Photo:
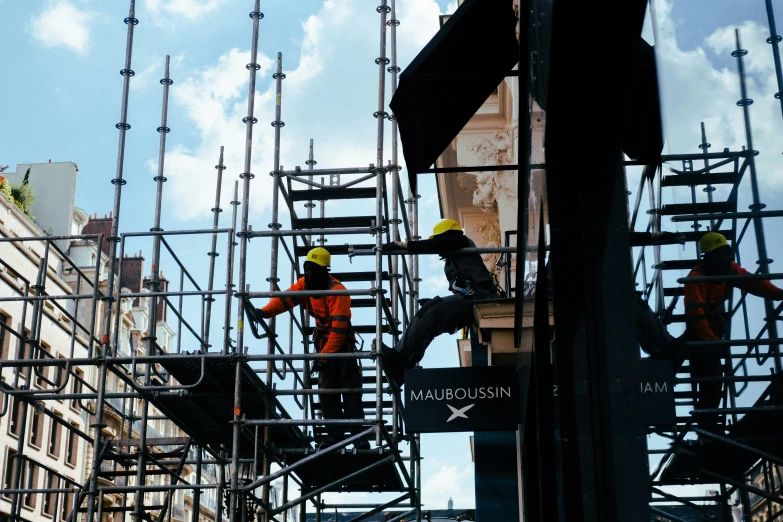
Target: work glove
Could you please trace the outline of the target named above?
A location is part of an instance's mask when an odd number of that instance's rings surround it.
[[[404,243],[400,242],[395,242],[394,241],[386,243],[381,247],[382,251],[390,251],[401,250],[405,248]]]
[[[325,367],[326,361],[324,360],[317,360],[313,362],[311,373],[315,373],[319,372]]]
[[[262,319],[267,317],[265,313],[260,309],[255,308],[249,300],[245,300],[245,305],[248,310],[248,314],[253,320],[258,322]]]

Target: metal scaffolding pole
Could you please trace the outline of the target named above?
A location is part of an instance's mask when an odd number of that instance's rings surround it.
[[[157,129],[160,135],[158,166],[158,172],[154,180],[156,184],[156,202],[154,216],[154,223],[151,232],[163,232],[160,226],[162,203],[163,183],[167,180],[164,176],[164,167],[166,136],[170,131],[167,125],[168,99],[169,86],[173,83],[169,76],[170,58],[166,56],[164,77],[161,81],[163,88],[163,98],[161,124]],[[146,484],[146,464],[148,453],[146,445],[147,437],[147,427],[149,411],[149,401],[146,395],[142,397],[141,413],[140,440],[140,450],[137,454],[137,467],[136,484],[140,486]],[[151,356],[157,354],[157,315],[159,298],[156,296],[149,299],[149,319],[147,336],[141,340],[146,341],[146,355]],[[156,234],[153,238],[153,247],[151,273],[149,285],[152,293],[160,292],[160,273],[159,269],[161,236]],[[137,490],[134,497],[135,507],[131,515],[136,522],[142,522],[144,515],[144,496],[141,490]],[[152,371],[152,365],[146,364],[144,370],[143,386],[147,387],[151,385]]]
[[[272,222],[269,227],[273,230],[279,230],[282,226],[279,222],[279,204],[280,178],[278,174],[280,167],[280,133],[284,123],[281,119],[281,112],[282,80],[286,78],[282,68],[282,53],[278,52],[277,57],[277,68],[274,74],[276,95],[275,112],[275,119],[271,124],[274,128],[274,171],[272,175]],[[270,275],[268,279],[270,283],[270,292],[279,290],[278,261],[280,237],[272,236]],[[267,361],[266,372],[266,385],[271,389],[273,385],[273,375],[274,361]],[[263,468],[262,474],[266,476],[270,473],[271,457],[268,453],[264,453]],[[264,446],[269,447],[271,440],[271,426],[264,426]],[[264,484],[262,491],[262,499],[265,505],[269,505],[269,484]],[[274,406],[273,402],[269,396],[266,407],[266,419],[272,418]],[[268,341],[268,354],[275,354],[276,340],[271,335]],[[276,318],[272,316],[269,320],[269,327],[272,332],[276,331]]]
[[[232,458],[229,517],[230,522],[237,522],[237,512],[242,494],[239,484],[239,451],[242,408],[241,386],[243,357],[245,352],[243,319],[244,309],[244,298],[246,294],[246,276],[249,217],[249,201],[250,181],[255,176],[251,173],[253,126],[258,120],[254,117],[254,106],[257,71],[261,68],[257,62],[258,52],[259,23],[263,15],[260,10],[260,0],[255,0],[254,10],[249,15],[253,22],[251,45],[251,60],[247,67],[249,71],[248,106],[247,116],[243,120],[246,126],[244,169],[240,177],[243,181],[241,231],[236,234],[240,239],[240,247],[237,302],[237,345],[234,360],[234,407],[232,423]]]
[[[377,121],[377,141],[376,160],[374,172],[376,176],[376,203],[375,222],[376,232],[375,236],[376,250],[375,254],[376,270],[375,288],[378,290],[375,296],[376,300],[376,329],[375,334],[379,344],[382,337],[383,305],[384,296],[380,291],[382,287],[383,256],[381,251],[382,241],[381,228],[383,224],[383,176],[386,172],[383,167],[384,159],[384,125],[388,114],[385,110],[385,86],[386,74],[385,67],[389,64],[389,60],[386,56],[386,27],[387,15],[391,10],[385,0],[381,0],[381,5],[375,9],[380,15],[380,51],[376,63],[379,67],[378,92],[377,110],[374,115]],[[375,361],[376,371],[376,420],[380,421],[382,417],[382,392],[383,378],[382,361],[380,357],[376,357]],[[382,434],[380,423],[377,427],[375,443],[378,447],[382,444]]]
[[[213,213],[213,229],[217,230],[219,226],[219,220],[221,211],[220,204],[223,171],[225,168],[223,158],[225,148],[221,145],[218,165],[214,166],[217,171],[215,205],[211,210]],[[211,317],[212,303],[216,300],[210,295],[202,297],[205,302],[205,308],[204,325],[202,335],[204,342],[202,349],[205,352],[209,351],[210,346],[209,341],[210,337]],[[216,258],[218,254],[216,251],[217,241],[217,233],[212,233],[212,240],[210,252],[207,254],[210,258],[208,277],[208,291],[212,291],[214,286],[214,275]]]
[[[120,121],[115,126],[119,131],[117,162],[115,178],[111,181],[115,188],[112,216],[111,235],[105,239],[109,244],[109,261],[107,284],[107,294],[104,300],[104,322],[101,340],[101,357],[105,359],[111,352],[112,305],[114,301],[115,265],[113,261],[116,257],[119,238],[119,224],[122,186],[127,182],[123,179],[126,133],[130,126],[127,121],[130,79],[134,73],[131,68],[134,30],[139,21],[135,16],[135,0],[130,0],[128,16],[124,20],[127,30],[124,68],[121,71],[123,82]],[[86,497],[88,497],[86,521],[93,522],[96,502],[102,503],[98,489],[98,477],[100,470],[100,456],[104,445],[102,430],[103,426],[103,407],[108,367],[100,364],[97,369],[98,375],[97,398],[94,423],[90,426],[94,429],[92,453],[93,460]],[[81,502],[85,497],[81,496],[78,501],[74,502],[73,513],[78,512]]]
[[[730,54],[736,58],[740,87],[741,99],[736,103],[742,107],[747,150],[751,153],[747,159],[753,203],[748,209],[755,212],[763,209],[767,206],[761,203],[755,163],[749,108],[754,101],[748,97],[743,57],[749,52],[741,48],[740,35],[739,29],[735,29],[735,50]],[[768,256],[766,247],[765,234],[762,219],[755,216],[752,220],[755,234],[758,254],[759,274],[769,274],[769,265],[772,261]],[[765,298],[764,302],[767,331],[769,338],[777,338],[777,315],[774,310],[774,306],[771,300]],[[779,345],[775,344],[770,348],[774,354],[774,363],[776,372],[783,370],[781,365]]]

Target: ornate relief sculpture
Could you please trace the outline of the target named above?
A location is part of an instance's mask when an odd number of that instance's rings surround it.
[[[497,200],[503,198],[515,200],[516,194],[516,185],[513,173],[506,171],[477,172],[475,180],[477,187],[473,193],[473,204],[486,213],[497,211]],[[479,142],[469,147],[469,150],[477,156],[481,165],[504,165],[513,163],[510,128],[506,126],[489,138],[485,137],[479,138]]]

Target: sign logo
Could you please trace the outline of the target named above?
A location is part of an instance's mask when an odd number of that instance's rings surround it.
[[[447,405],[449,409],[450,409],[452,413],[450,417],[448,418],[446,422],[450,422],[455,419],[459,417],[463,418],[468,419],[467,415],[464,413],[466,412],[475,406],[475,403],[466,406],[462,408],[456,408],[448,404]]]
[[[511,366],[426,369],[410,369],[405,372],[405,421],[407,433],[502,431],[517,429],[520,416],[520,378],[518,368]]]

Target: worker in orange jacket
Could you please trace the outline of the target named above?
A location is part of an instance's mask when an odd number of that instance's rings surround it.
[[[767,280],[740,280],[742,281],[684,283],[684,302],[687,319],[687,340],[692,341],[717,341],[723,339],[726,333],[727,316],[723,304],[730,296],[733,287],[760,297],[777,300],[783,299],[783,290],[777,287]],[[735,263],[733,251],[724,236],[715,232],[708,232],[701,239],[699,244],[704,257],[691,271],[687,277],[746,275],[750,273]],[[689,349],[689,356],[692,378],[723,376],[722,360],[731,354],[729,347],[704,346]],[[698,386],[695,409],[715,409],[719,407],[723,391],[723,382],[700,382]],[[722,423],[719,414],[704,414],[697,416],[697,423],[701,428],[714,433],[722,434]]]
[[[255,310],[255,319],[274,317],[301,304],[315,320],[313,343],[318,353],[330,353],[351,352],[355,350],[355,338],[351,325],[351,297],[346,295],[319,297],[296,297],[273,298],[263,308]],[[346,290],[341,282],[329,274],[330,253],[321,247],[310,250],[303,265],[304,277],[298,279],[287,291],[318,290]],[[357,359],[321,359],[315,366],[319,373],[318,384],[319,390],[362,387],[362,373]],[[327,419],[364,419],[361,393],[350,393],[341,395],[337,394],[319,394],[323,417]],[[327,426],[328,439],[322,445],[332,445],[345,437],[345,428],[340,426]],[[359,449],[370,449],[369,441],[362,440],[354,446]],[[349,427],[349,432],[356,433],[362,430],[360,426]]]

